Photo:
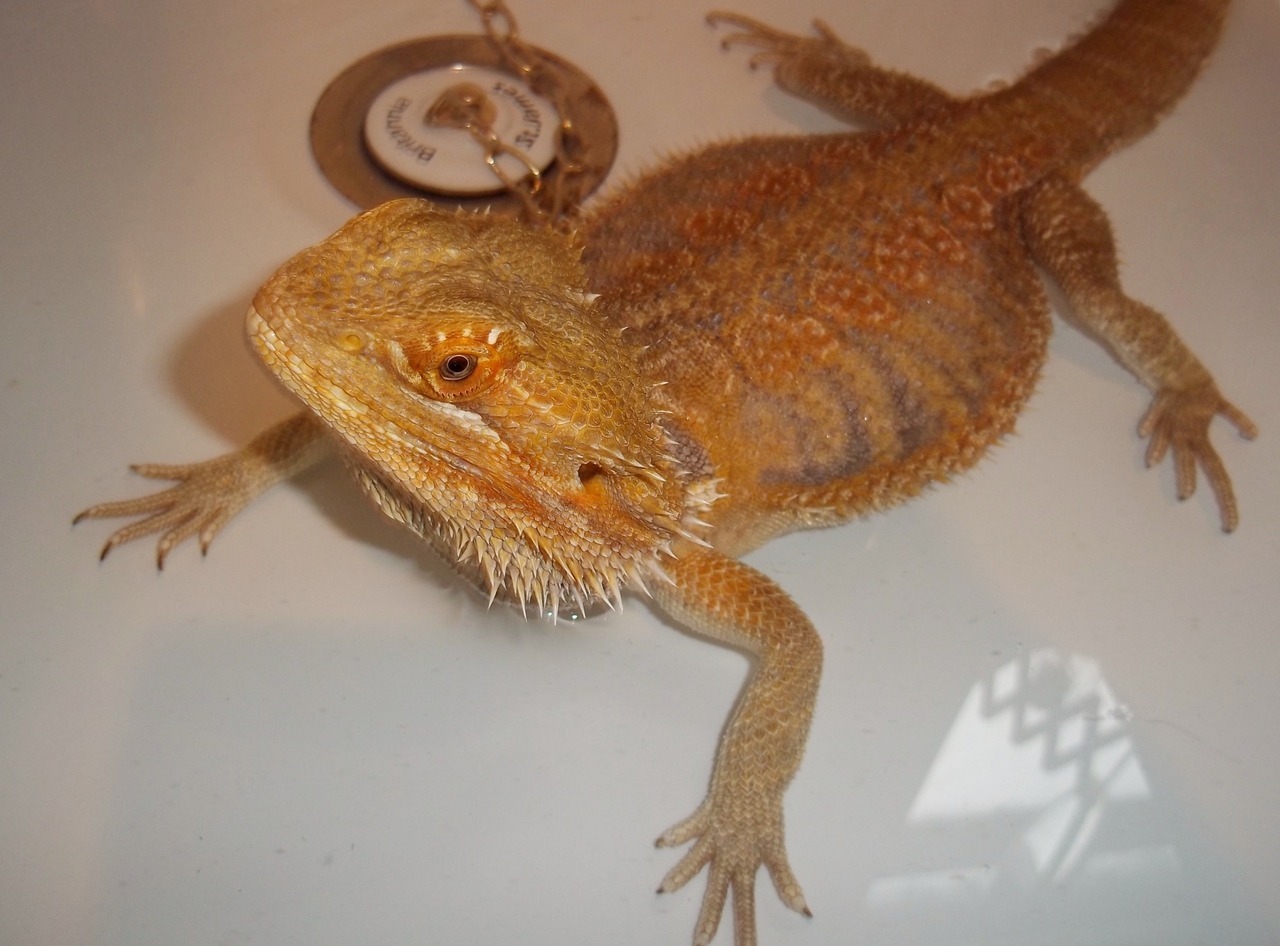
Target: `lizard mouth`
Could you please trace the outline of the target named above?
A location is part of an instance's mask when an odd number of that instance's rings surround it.
[[[246,316],[246,333],[253,349],[281,383],[359,454],[385,453],[392,449],[412,454],[419,462],[450,467],[456,474],[495,481],[502,479],[502,466],[483,462],[495,452],[504,450],[501,439],[473,415],[454,406],[421,398],[409,398],[398,388],[380,382],[377,372],[363,372],[314,344],[309,333],[292,329],[293,320],[255,299]],[[482,441],[486,449],[476,450],[476,441]],[[379,450],[375,441],[386,441]]]

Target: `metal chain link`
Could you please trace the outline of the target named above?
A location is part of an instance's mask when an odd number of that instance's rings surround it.
[[[496,110],[482,88],[472,83],[463,83],[448,87],[431,107],[424,118],[428,125],[466,130],[483,149],[485,161],[492,172],[509,192],[532,198],[542,188],[542,171],[522,150],[503,141],[492,126]],[[504,155],[509,155],[523,165],[523,169],[531,183],[526,188],[522,183],[524,176],[517,178],[510,175],[498,160]]]
[[[499,152],[515,153],[513,149],[503,144],[493,135],[492,141],[481,141],[486,147],[486,160],[508,190],[520,201],[526,219],[531,223],[554,226],[576,213],[585,197],[582,177],[585,167],[579,156],[584,153],[584,144],[575,126],[568,108],[566,91],[555,72],[544,65],[541,57],[521,39],[515,18],[503,0],[467,0],[481,17],[486,34],[493,43],[506,66],[536,93],[550,101],[559,118],[554,159],[556,173],[545,179],[536,172],[519,180],[513,180],[496,165]],[[528,166],[527,158],[517,153],[518,157]]]

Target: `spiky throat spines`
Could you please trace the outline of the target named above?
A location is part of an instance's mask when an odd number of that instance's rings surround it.
[[[350,450],[344,456],[357,482],[385,514],[426,540],[439,555],[492,603],[499,599],[528,613],[530,608],[549,618],[586,616],[600,605],[613,609],[620,608],[624,589],[648,595],[651,582],[670,582],[662,562],[678,553],[682,545],[705,545],[709,526],[704,517],[719,496],[714,479],[705,476],[681,485],[686,498],[680,519],[652,518],[646,542],[623,543],[618,535],[550,529],[532,519],[524,519],[475,496],[476,516],[442,516],[385,475],[381,469]]]

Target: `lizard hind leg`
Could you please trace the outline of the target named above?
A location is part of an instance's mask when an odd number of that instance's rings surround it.
[[[744,46],[756,49],[749,61],[752,68],[771,64],[778,87],[818,106],[842,120],[857,123],[870,122],[881,125],[894,125],[939,110],[953,107],[956,101],[949,94],[924,80],[875,66],[866,52],[843,42],[827,24],[820,20],[814,21],[815,37],[786,33],[747,16],[715,11],[706,17],[713,26],[728,25],[738,29],[722,38],[722,47]]]
[[[1154,393],[1153,401],[1137,430],[1148,442],[1146,465],[1153,466],[1172,453],[1179,500],[1192,496],[1199,466],[1217,499],[1223,531],[1232,532],[1238,523],[1238,510],[1230,476],[1210,440],[1209,429],[1213,419],[1221,414],[1246,440],[1255,437],[1258,430],[1251,420],[1221,394],[1212,376],[1159,312],[1125,295],[1120,285],[1116,247],[1110,226],[1103,210],[1076,184],[1060,176],[1046,178],[1026,194],[1022,208],[1023,235],[1030,253],[1062,289],[1079,326],[1106,346],[1123,366]]]

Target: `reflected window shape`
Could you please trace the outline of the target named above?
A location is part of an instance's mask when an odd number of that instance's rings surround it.
[[[917,872],[877,879],[868,890],[868,906],[881,911],[972,905],[993,897],[1075,883],[1098,890],[1141,873],[1145,884],[1178,873],[1177,851],[1152,814],[1151,790],[1128,729],[1132,713],[1116,699],[1095,660],[1042,648],[1016,657],[972,686],[907,812],[907,833],[925,846],[913,859]]]

